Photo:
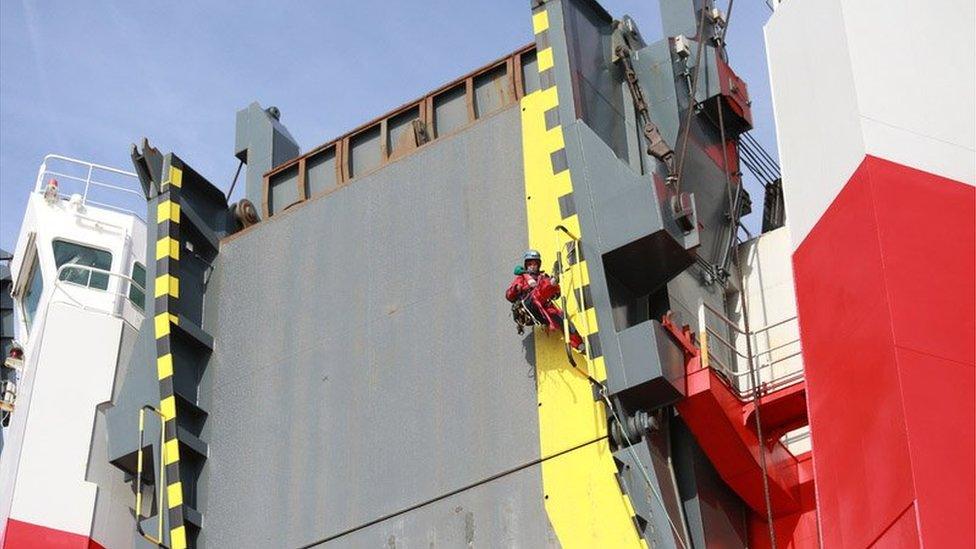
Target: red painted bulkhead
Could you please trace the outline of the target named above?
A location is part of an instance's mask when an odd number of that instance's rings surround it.
[[[2,545],[3,549],[105,549],[103,546],[87,536],[64,531],[12,519],[8,519]]]
[[[824,547],[971,547],[974,539],[976,443],[976,356],[976,290],[976,235],[974,187],[868,155],[793,256],[806,378],[817,501]]]

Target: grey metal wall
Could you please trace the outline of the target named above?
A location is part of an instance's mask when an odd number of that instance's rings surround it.
[[[539,443],[531,336],[516,337],[502,293],[527,241],[518,107],[485,119],[454,136],[442,139],[325,197],[294,208],[223,244],[207,292],[205,327],[218,342],[202,383],[204,407],[211,411],[202,438],[212,441],[200,490],[204,523],[201,546],[298,546],[334,536],[538,459]],[[554,543],[544,511],[539,468],[532,467],[335,540],[340,546],[376,545],[400,535],[451,546],[463,537],[453,509],[473,524],[477,545],[493,546],[492,537],[509,532],[530,548]]]
[[[88,464],[86,469],[85,480],[98,486],[95,502],[93,523],[91,529],[91,538],[108,548],[133,546],[135,524],[132,512],[135,496],[133,484],[129,482],[124,473],[109,462],[108,453],[108,426],[104,413],[111,405],[107,401],[97,406]],[[113,383],[113,399],[122,388],[122,382],[127,376],[134,347],[140,331],[123,322],[118,360]],[[135,423],[135,416],[131,423]]]

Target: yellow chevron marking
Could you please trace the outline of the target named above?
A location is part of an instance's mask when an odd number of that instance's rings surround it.
[[[156,246],[156,258],[157,260],[169,257],[176,260],[179,260],[180,248],[179,241],[168,236],[164,236],[157,241]]]
[[[179,453],[178,440],[175,438],[165,442],[164,464],[168,465],[179,461]]]
[[[176,410],[175,397],[171,395],[161,400],[160,405],[160,410],[161,414],[164,418],[167,421],[176,417]]]
[[[168,179],[162,183],[162,189],[165,189],[169,185],[180,188],[182,185],[182,171],[178,168],[170,165],[170,170]]]
[[[533,14],[532,19],[533,31],[534,35],[549,29],[549,23],[547,11],[544,9],[537,13]]]
[[[170,549],[186,549],[187,545],[184,525],[179,527],[171,529],[170,534]]]
[[[169,295],[175,298],[179,298],[179,280],[174,276],[168,274],[164,274],[155,278],[155,297],[160,297],[168,294]]]
[[[161,223],[165,221],[170,221],[174,223],[179,223],[181,210],[179,204],[170,200],[164,200],[157,205],[157,223]]]
[[[615,478],[616,469],[608,440],[604,439],[546,461],[541,464],[546,511],[562,547],[641,547],[642,543],[631,517],[631,507]],[[550,456],[580,444],[607,436],[607,413],[602,402],[594,401],[590,382],[568,364],[561,333],[547,333],[538,329],[534,332],[541,456]],[[568,239],[561,237],[557,240],[556,225],[562,224],[575,234],[580,235],[578,217],[562,220],[557,198],[573,190],[569,169],[553,176],[551,166],[550,153],[564,145],[562,130],[545,130],[544,111],[558,104],[555,88],[528,94],[522,100],[522,135],[529,246],[542,252],[544,265],[552,265],[558,248],[563,247]],[[575,358],[581,370],[589,371],[596,379],[605,380],[606,374],[602,357],[591,361],[576,353]],[[589,280],[585,261],[573,266],[569,274],[574,280],[573,287],[578,288]],[[549,26],[545,11],[532,16],[536,32]],[[568,286],[564,286],[570,314],[578,309],[575,296]],[[588,315],[590,331],[597,331],[596,316]],[[585,323],[582,317],[574,319],[574,323],[582,332]]]
[[[182,486],[181,482],[176,482],[167,486],[167,497],[168,507],[171,509],[182,505],[183,501]]]
[[[157,358],[157,367],[158,379],[162,380],[173,375],[173,361],[172,354],[168,353]]]
[[[538,70],[541,72],[548,69],[553,67],[554,63],[553,52],[551,46],[542,50],[537,53],[537,60]]]
[[[170,321],[168,313],[164,312],[156,315],[154,318],[155,338],[158,339],[170,335],[170,327],[169,325]]]

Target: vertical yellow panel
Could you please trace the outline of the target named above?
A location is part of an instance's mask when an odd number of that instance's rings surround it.
[[[542,471],[546,511],[562,547],[641,547],[643,543],[632,521],[633,510],[615,479],[616,470],[607,438],[565,454],[542,462]],[[539,408],[540,447],[543,458],[607,435],[606,411],[602,402],[595,401],[590,383],[582,373],[573,369],[568,362],[561,333],[549,333],[537,328],[534,338]],[[568,170],[553,176],[550,154],[565,145],[561,127],[546,131],[544,112],[558,104],[555,88],[527,95],[521,100],[526,203],[528,223],[529,247],[541,251],[544,265],[552,265],[557,249],[566,242],[565,236],[557,239],[556,225],[563,224],[557,199],[573,189]],[[606,379],[601,358],[591,362],[578,353],[575,358],[581,369],[586,369],[599,379]],[[588,280],[584,263],[574,267],[575,287]],[[590,331],[597,331],[595,315],[589,315]],[[570,311],[575,308],[575,296],[571,300]],[[579,329],[583,322],[581,318],[576,321]],[[539,18],[534,20],[538,32]],[[579,230],[578,221],[572,229]]]

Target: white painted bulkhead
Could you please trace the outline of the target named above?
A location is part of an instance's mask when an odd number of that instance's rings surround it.
[[[28,203],[11,267],[14,293],[15,336],[24,347],[24,365],[18,373],[15,407],[8,427],[4,428],[0,467],[0,541],[4,536],[8,518],[89,537],[91,530],[97,485],[85,481],[97,405],[111,399],[124,325],[138,331],[143,317],[137,290],[133,294],[131,277],[135,263],[145,265],[146,224],[134,214],[89,204],[79,195],[46,200],[40,174],[38,184]],[[57,240],[112,254],[110,268],[103,272],[83,266],[72,266],[70,258],[58,271],[53,245]],[[24,298],[28,287],[38,275],[44,280],[35,309],[29,320]],[[101,283],[77,282],[82,275],[100,277]],[[143,291],[143,299],[153,299]]]
[[[765,28],[769,72],[786,204],[786,219],[796,249],[817,222],[867,154],[972,185],[976,183],[976,40],[972,27],[976,6],[971,0],[935,0],[923,2],[888,2],[880,0],[787,0],[779,3]]]

